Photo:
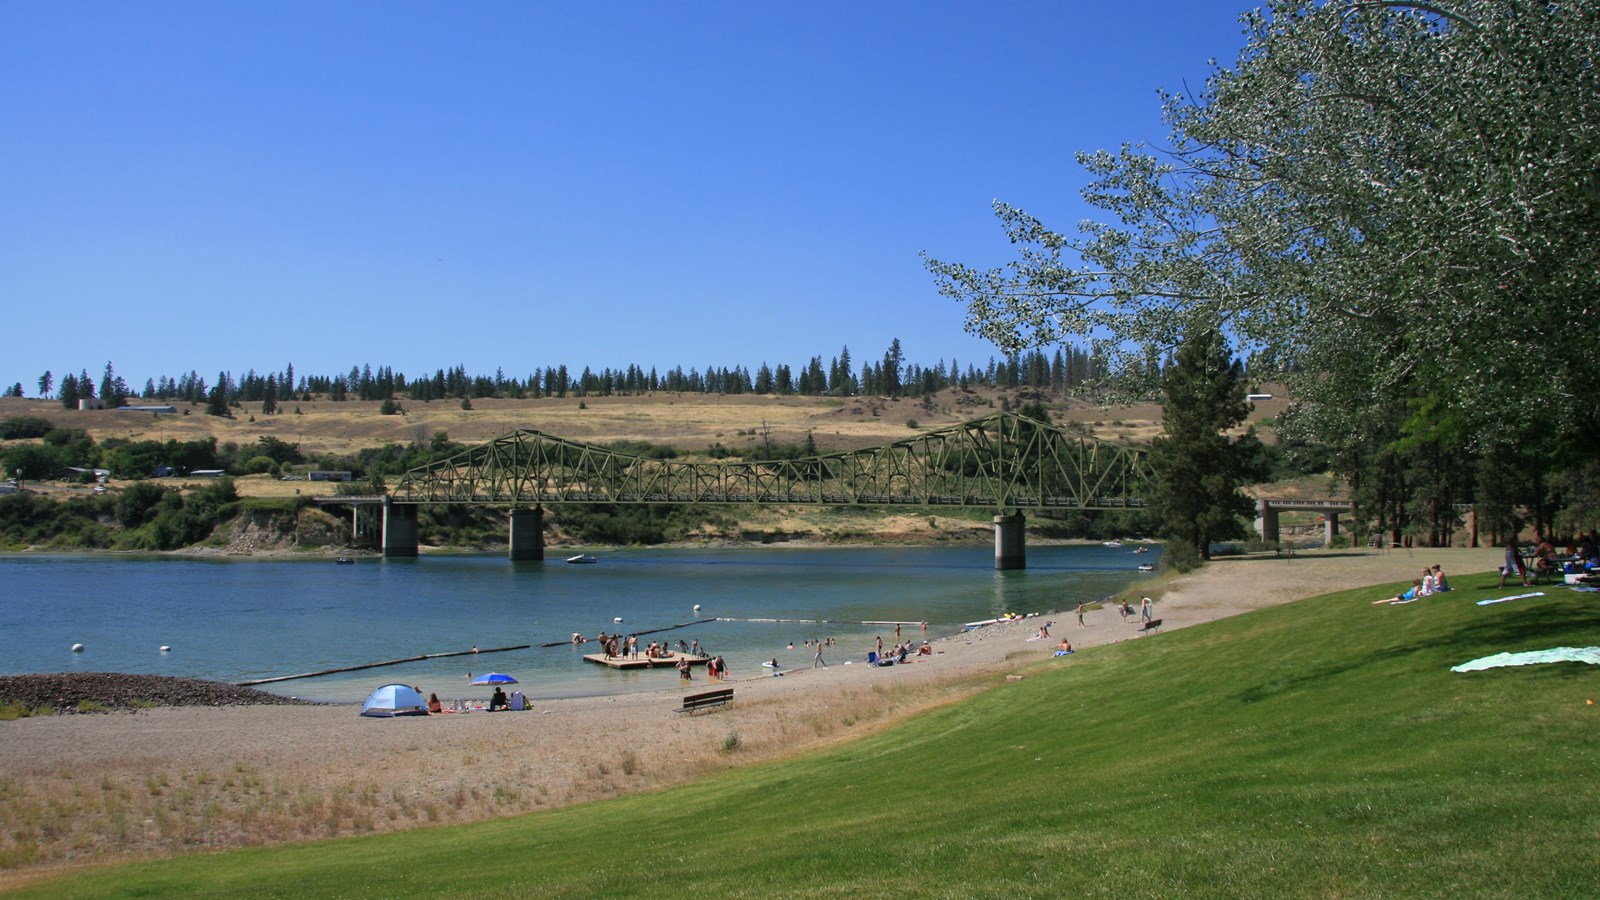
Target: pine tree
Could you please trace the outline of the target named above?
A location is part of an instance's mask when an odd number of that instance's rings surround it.
[[[1162,373],[1164,433],[1151,444],[1150,460],[1155,480],[1151,500],[1153,513],[1172,544],[1190,547],[1202,560],[1209,560],[1211,542],[1246,536],[1242,518],[1251,515],[1251,502],[1239,491],[1242,485],[1261,477],[1254,469],[1259,455],[1259,442],[1251,433],[1234,441],[1226,433],[1244,421],[1249,411],[1242,365],[1229,359],[1225,338],[1215,328],[1187,337],[1179,347],[1175,362]],[[1188,555],[1180,550],[1175,556],[1180,559]]]

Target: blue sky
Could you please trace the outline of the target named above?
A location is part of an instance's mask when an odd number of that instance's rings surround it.
[[[798,365],[848,346],[857,362],[878,357],[897,336],[909,361],[985,362],[996,350],[962,330],[964,309],[937,294],[917,254],[993,266],[1009,256],[988,204],[1002,198],[1067,229],[1086,216],[1075,151],[1163,139],[1156,89],[1202,84],[1211,58],[1231,62],[1243,40],[1235,0],[1127,2],[319,3],[12,2],[0,5],[0,305],[5,319],[0,381],[33,395],[43,370],[101,372],[109,360],[136,390],[148,378],[195,369],[211,381],[220,369],[334,374],[366,362],[415,376],[460,363],[471,373],[525,374],[536,367]]]

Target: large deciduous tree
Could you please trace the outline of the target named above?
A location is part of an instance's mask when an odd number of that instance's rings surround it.
[[[1600,3],[1452,0],[1429,3],[1280,0],[1243,17],[1248,41],[1233,68],[1217,68],[1200,91],[1165,97],[1172,146],[1161,154],[1136,146],[1079,156],[1095,179],[1084,195],[1111,220],[1061,235],[1019,209],[997,202],[996,211],[1019,255],[1007,268],[987,270],[929,260],[943,292],[968,303],[970,328],[1011,351],[1079,335],[1132,371],[1215,322],[1246,352],[1269,351],[1286,368],[1307,433],[1346,443],[1360,441],[1395,408],[1420,403],[1430,414],[1405,422],[1406,434],[1468,436],[1533,425],[1559,432],[1556,455],[1582,458],[1600,438],[1600,91]]]

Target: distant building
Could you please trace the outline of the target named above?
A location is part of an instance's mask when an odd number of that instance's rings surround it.
[[[352,472],[345,470],[313,470],[308,473],[308,480],[313,481],[348,481],[352,480]]]
[[[126,406],[118,407],[115,411],[130,411],[160,413],[177,413],[176,407],[169,405],[141,405],[139,406]]]
[[[81,411],[98,410],[103,410],[105,407],[103,399],[99,398],[86,398],[78,400],[78,408]]]
[[[223,469],[205,469],[201,470],[194,470],[189,473],[190,477],[213,478],[223,476],[227,471]]]

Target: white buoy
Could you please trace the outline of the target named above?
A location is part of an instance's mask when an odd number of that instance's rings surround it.
[[[693,607],[693,611],[698,612],[702,609],[700,604],[695,604]]]
[[[624,618],[620,617],[614,617],[613,622],[616,623],[622,623]]]
[[[168,645],[161,645],[158,650],[162,653],[168,653],[172,648]]]
[[[71,645],[71,651],[75,653],[79,653],[84,652],[85,648],[83,644],[79,643],[75,643]]]

